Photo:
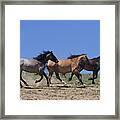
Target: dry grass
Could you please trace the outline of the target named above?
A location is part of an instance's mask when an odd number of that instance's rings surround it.
[[[90,83],[93,82],[87,79],[91,76],[88,74],[84,74],[83,77],[83,82],[85,83],[85,87],[79,83],[78,82],[77,78],[74,75],[73,80],[69,81],[66,79],[68,79],[70,74],[67,74],[66,77],[68,78],[64,78],[62,75],[61,78],[68,83],[65,85],[58,80],[57,80],[55,76],[52,77],[52,83],[50,87],[47,87],[46,79],[45,78],[39,83],[35,83],[35,80],[40,78],[40,76],[39,75],[35,75],[30,73],[24,72],[23,75],[23,77],[30,86],[28,87],[21,88],[20,93],[20,98],[23,100],[99,100],[100,98],[100,78],[96,79],[95,82],[97,84],[93,85]]]

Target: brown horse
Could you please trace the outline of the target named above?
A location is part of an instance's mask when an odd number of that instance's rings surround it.
[[[49,81],[51,84],[51,78],[54,72],[55,72],[56,76],[56,78],[60,80],[61,82],[66,83],[59,77],[59,73],[63,74],[63,75],[67,73],[72,72],[73,75],[77,75],[76,76],[83,86],[82,77],[83,76],[79,73],[81,69],[80,70],[79,63],[83,62],[88,61],[87,55],[86,54],[82,54],[80,55],[73,55],[69,57],[68,58],[68,59],[61,60],[60,59],[58,63],[56,63],[50,60],[49,59],[47,67],[48,69],[49,75],[48,79],[49,77]]]
[[[95,84],[94,79],[96,79],[98,75],[98,73],[100,69],[100,56],[98,56],[98,57],[90,59],[89,60],[88,62],[84,61],[83,61],[79,63],[80,71],[84,70],[82,69],[89,71],[93,71],[93,77],[88,79],[91,80],[92,80],[92,84]],[[71,76],[69,80],[72,80],[73,73],[72,75],[71,73]]]

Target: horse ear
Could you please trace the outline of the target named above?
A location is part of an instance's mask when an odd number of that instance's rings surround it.
[[[44,53],[45,53],[45,50],[41,51]]]

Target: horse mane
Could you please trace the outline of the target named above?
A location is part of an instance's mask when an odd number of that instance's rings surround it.
[[[43,54],[48,54],[52,52],[53,51],[43,51],[42,55]]]
[[[99,56],[95,59],[100,59],[100,56]]]
[[[81,56],[86,55],[87,54],[80,54],[78,55],[71,55],[68,57],[66,58],[69,59],[75,58]]]
[[[90,61],[88,62],[95,63],[97,62],[100,63],[100,56],[96,57],[88,60]]]
[[[92,60],[99,60],[100,58],[100,56],[96,57],[91,59]]]
[[[41,60],[46,56],[44,55],[51,53],[53,51],[43,51],[43,52],[38,55],[38,56],[32,58],[37,60],[39,60],[37,59]]]

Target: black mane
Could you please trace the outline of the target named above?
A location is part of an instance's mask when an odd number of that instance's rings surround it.
[[[91,59],[92,60],[100,60],[100,56],[96,57]]]
[[[44,60],[47,54],[51,53],[51,51],[43,51],[43,53],[41,53],[37,56],[32,58],[39,61],[40,61]]]
[[[42,55],[43,54],[46,54],[44,55],[51,53],[53,51],[43,51]]]
[[[68,57],[66,58],[69,59],[70,59],[78,57],[83,55],[87,55],[85,54],[82,54],[78,55],[71,55]]]

